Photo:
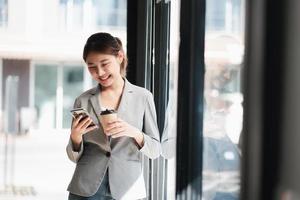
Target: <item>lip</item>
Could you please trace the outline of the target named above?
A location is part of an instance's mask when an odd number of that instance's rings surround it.
[[[100,77],[98,78],[99,81],[103,83],[107,82],[110,79],[111,75],[106,76],[102,78]],[[103,79],[104,78],[104,79]]]
[[[103,81],[107,80],[110,76],[109,74],[108,76],[101,78],[103,77],[99,77],[99,79]]]

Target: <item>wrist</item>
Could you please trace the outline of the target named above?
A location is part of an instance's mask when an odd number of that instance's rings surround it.
[[[71,136],[72,149],[73,151],[78,152],[80,151],[81,147],[82,138],[80,141],[80,139],[76,140],[78,139],[73,139]]]
[[[140,147],[143,147],[144,145],[144,134],[142,132],[138,131],[137,130],[135,137],[134,138],[137,143]]]
[[[78,145],[82,142],[82,135],[76,135],[71,133],[70,137],[72,141],[73,144]]]

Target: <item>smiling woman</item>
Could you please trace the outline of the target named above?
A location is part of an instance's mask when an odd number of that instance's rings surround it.
[[[145,183],[142,172],[142,154],[152,159],[159,157],[160,153],[159,131],[158,131],[155,107],[152,94],[146,89],[133,85],[125,78],[126,74],[127,60],[123,50],[121,41],[107,33],[95,33],[89,37],[85,45],[83,53],[83,58],[93,79],[99,84],[94,88],[85,92],[75,99],[74,108],[85,108],[91,117],[83,119],[79,116],[73,120],[71,130],[70,139],[67,149],[67,153],[70,159],[77,164],[74,174],[68,189],[70,191],[69,200],[88,199],[125,199],[132,200],[146,198],[146,192]],[[114,110],[114,117],[110,120],[102,121],[100,115],[104,109]],[[89,127],[93,120],[96,124]],[[134,110],[138,113],[131,112]]]

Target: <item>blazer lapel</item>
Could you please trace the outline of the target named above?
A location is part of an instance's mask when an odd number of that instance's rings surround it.
[[[130,98],[131,93],[133,93],[133,88],[130,82],[125,78],[124,81],[125,81],[122,96],[117,110],[118,116],[122,118],[122,119],[126,119],[126,114],[128,107],[128,105]],[[101,90],[101,88],[99,84],[97,87],[90,91],[91,96],[90,96],[89,100],[92,106],[100,127],[99,128],[101,129],[101,133],[105,134],[102,132],[103,128],[100,122],[99,116],[102,109],[99,101],[99,97]],[[108,137],[106,137],[107,141],[109,140]]]
[[[89,99],[91,103],[95,113],[98,119],[99,114],[100,116],[101,109],[99,103],[99,101],[100,87],[98,84],[98,86],[94,88],[95,89],[91,91],[90,94],[91,94],[90,99]]]
[[[128,107],[130,96],[133,91],[131,83],[125,78],[125,83],[121,99],[120,103],[118,107],[118,110],[117,111],[119,116],[127,116],[124,114],[126,114]]]
[[[99,102],[100,86],[101,85],[96,86],[93,91],[92,89],[90,93],[91,95],[89,99],[90,102],[94,111],[94,115],[95,114],[98,121],[99,127],[100,138],[101,137],[103,138],[108,148],[109,149],[110,149],[109,144],[109,137],[104,134],[102,124],[100,122],[99,115],[100,117],[101,107]]]

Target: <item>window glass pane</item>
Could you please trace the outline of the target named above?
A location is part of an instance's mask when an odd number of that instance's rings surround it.
[[[226,1],[225,0],[219,1],[221,0],[209,0],[207,1],[206,14],[206,29],[209,30],[220,30],[224,29],[225,25],[225,5]]]
[[[75,2],[74,0],[73,8],[72,17],[71,21],[72,20],[73,29],[78,30],[80,30],[83,26],[83,1],[81,0],[76,0]]]
[[[169,77],[169,99],[166,112],[164,129],[162,135],[161,141],[162,145],[162,153],[163,157],[167,159],[166,164],[166,170],[165,174],[166,178],[164,181],[165,187],[165,199],[176,199],[176,147],[176,143],[177,115],[177,99],[178,77],[178,68],[179,46],[179,27],[180,19],[179,21],[180,11],[180,6],[179,1],[171,1],[170,26],[170,47],[171,51],[169,52],[170,56],[170,61],[169,68],[170,66]]]
[[[71,124],[71,120],[72,118],[70,112],[70,111],[73,107],[74,102],[76,97],[77,97],[82,93],[83,89],[83,67],[81,66],[69,66],[63,68],[63,128],[69,128]]]
[[[8,18],[8,5],[7,0],[0,0],[0,27],[5,27],[7,26]]]
[[[68,30],[76,30],[78,31],[82,29],[83,27],[83,5],[84,1],[82,0],[60,0],[60,9],[59,7],[61,22],[61,28],[64,28]]]
[[[126,25],[126,16],[127,10],[126,12],[127,5],[127,1],[125,0],[93,0],[93,10],[96,20],[96,24],[98,27],[105,26],[114,26],[125,27]]]
[[[34,92],[35,96],[34,98],[35,106],[37,110],[38,124],[38,128],[43,129],[51,128],[55,128],[56,116],[56,99],[57,77],[57,66],[53,65],[48,65],[44,64],[46,65],[36,65],[35,68],[35,83]]]
[[[74,0],[60,0],[59,17],[60,15],[60,26],[62,29],[79,31],[83,28],[87,28],[89,30],[95,30],[100,28],[107,27],[125,28],[127,23],[127,0]]]
[[[239,142],[242,126],[243,106],[242,108],[243,96],[241,89],[243,64],[244,34],[243,30],[244,22],[244,0],[227,0],[223,1],[213,0],[207,0],[205,48],[205,65],[206,69],[205,78],[205,89],[204,94],[205,98],[204,131],[203,171],[203,199],[207,200],[226,199],[239,199],[240,183],[240,162],[241,156]]]

